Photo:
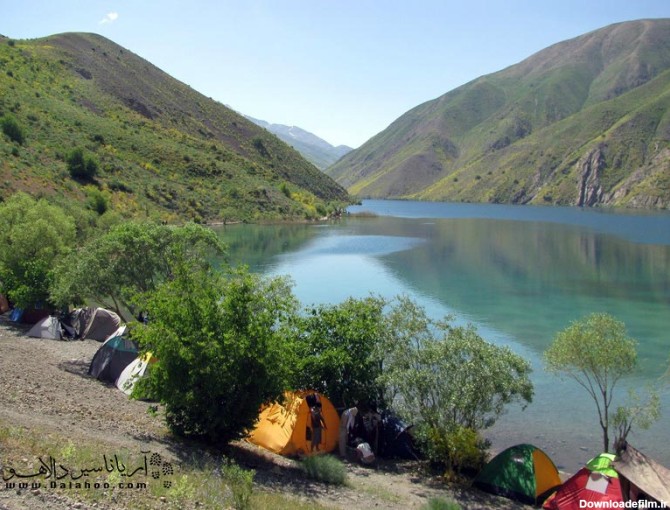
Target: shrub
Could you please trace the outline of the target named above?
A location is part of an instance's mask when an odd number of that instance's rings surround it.
[[[66,160],[70,174],[74,179],[78,179],[86,181],[93,179],[97,173],[98,169],[98,163],[92,157],[86,156],[81,148],[75,148],[67,155]]]
[[[8,115],[4,115],[0,120],[0,125],[4,134],[11,140],[17,144],[22,145],[25,141],[25,136],[22,129],[14,117]]]
[[[222,466],[221,471],[225,482],[230,490],[233,501],[233,507],[237,510],[245,510],[251,507],[251,498],[253,491],[253,479],[255,472],[252,470],[246,470],[231,462],[225,462]]]
[[[437,427],[431,427],[419,426],[417,432],[422,450],[432,462],[445,466],[447,473],[476,473],[480,471],[487,459],[488,443],[480,437],[478,433],[472,429],[460,426],[456,426],[446,431]]]
[[[148,377],[140,381],[140,388],[165,405],[166,421],[171,430],[178,435],[199,438],[215,444],[222,444],[241,437],[254,425],[261,404],[279,398],[285,389],[286,351],[282,324],[286,323],[286,316],[294,313],[297,303],[284,279],[265,279],[242,270],[226,275],[207,269],[200,269],[188,263],[175,263],[170,278],[140,301],[143,310],[147,311],[150,319],[146,327],[136,329],[136,336],[145,350],[153,352],[157,359]]]
[[[346,470],[344,464],[336,458],[330,455],[316,455],[305,458],[301,463],[301,467],[305,473],[309,478],[330,484],[337,485],[343,485],[346,480]]]

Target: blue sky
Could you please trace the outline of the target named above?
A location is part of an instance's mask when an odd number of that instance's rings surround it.
[[[303,127],[335,145],[359,146],[412,107],[439,96],[482,75],[503,69],[550,45],[617,22],[637,19],[670,17],[670,0],[403,0],[143,0],[0,0],[0,34],[19,39],[40,37],[68,31],[97,32],[146,59],[203,94],[244,113],[267,121]]]

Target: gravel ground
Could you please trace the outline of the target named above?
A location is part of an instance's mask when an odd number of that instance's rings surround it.
[[[13,427],[47,438],[50,434],[70,438],[74,445],[81,443],[99,445],[100,453],[121,451],[157,453],[174,465],[177,473],[181,464],[191,459],[220,455],[172,436],[165,427],[161,413],[148,413],[149,403],[129,400],[122,392],[87,375],[88,366],[100,343],[92,340],[65,342],[25,337],[28,328],[10,323],[6,316],[0,316],[0,427]],[[419,474],[416,464],[384,463],[373,469],[347,464],[350,486],[329,486],[307,480],[298,472],[294,461],[277,456],[244,442],[232,444],[227,453],[242,465],[256,470],[255,481],[256,490],[283,492],[335,508],[358,510],[373,508],[396,509],[420,508],[432,497],[442,497],[457,500],[464,509],[503,509],[530,508],[510,501],[467,489],[447,489],[444,485]],[[87,504],[71,499],[61,491],[8,489],[0,478],[0,510],[88,508]],[[30,462],[30,459],[18,459],[0,436],[0,468],[12,462]],[[104,509],[104,504],[93,503],[89,508]],[[124,506],[115,505],[109,508],[133,508],[132,502]]]

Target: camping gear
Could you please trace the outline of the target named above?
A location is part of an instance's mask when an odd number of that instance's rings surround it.
[[[252,443],[282,455],[306,455],[311,452],[312,446],[311,412],[307,399],[310,395],[316,395],[314,391],[286,392],[283,402],[276,402],[262,408],[256,426],[248,435],[247,440]],[[339,417],[332,403],[323,395],[318,395],[321,406],[321,412],[325,425],[321,432],[320,452],[331,452],[336,448],[338,439]]]
[[[115,312],[102,308],[96,308],[86,326],[86,328],[80,338],[97,340],[103,342],[111,334],[119,328],[122,323],[121,319]]]
[[[397,416],[386,409],[381,416],[382,421],[381,434],[381,444],[380,446],[381,456],[389,458],[397,458],[409,460],[419,460],[419,453],[415,446],[411,431],[412,425],[407,425]]]
[[[82,308],[78,308],[61,318],[61,323],[65,328],[69,328],[72,332],[73,338],[80,339],[84,339],[83,335],[89,323],[94,311],[91,307],[84,307]]]
[[[623,504],[623,499],[620,481],[616,472],[611,466],[615,455],[604,453],[588,461],[587,465],[566,481],[544,504],[543,508],[549,510],[575,510],[588,507],[593,507],[597,504],[603,505]]]
[[[64,336],[60,320],[54,316],[49,316],[34,325],[26,334],[27,336],[35,338],[41,338],[58,340],[62,340]]]
[[[95,354],[91,362],[89,369],[88,374],[100,380],[114,384],[117,380],[123,371],[138,355],[138,347],[136,343],[126,336],[121,335],[117,335],[109,338],[102,344]]]
[[[528,504],[540,504],[555,490],[562,484],[555,463],[539,448],[530,444],[520,444],[511,447],[500,453],[487,463],[474,481],[474,485],[487,492],[499,495]]]
[[[365,442],[359,444],[356,448],[357,453],[357,457],[361,463],[366,464],[372,464],[375,460],[375,456],[369,444]]]
[[[631,500],[635,501],[644,494],[647,500],[670,505],[670,470],[645,455],[631,446],[626,444],[617,455],[612,466],[619,476],[624,496]]]
[[[115,382],[116,387],[122,391],[127,395],[131,394],[136,382],[145,376],[148,366],[156,361],[150,352],[149,352],[137,357],[125,367]]]

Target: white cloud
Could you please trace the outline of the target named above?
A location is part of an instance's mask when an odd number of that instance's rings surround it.
[[[117,12],[108,12],[104,17],[99,23],[100,24],[105,24],[112,23],[118,19],[119,15]]]

